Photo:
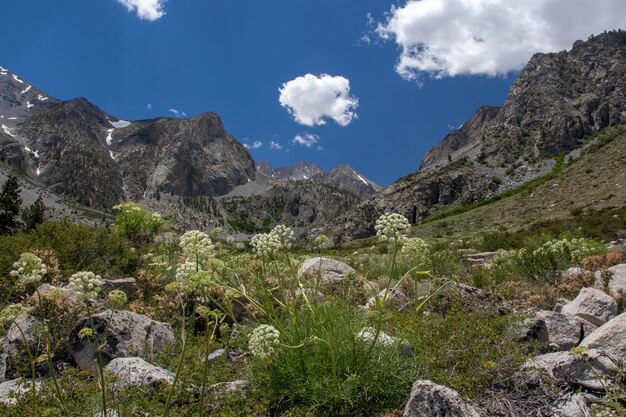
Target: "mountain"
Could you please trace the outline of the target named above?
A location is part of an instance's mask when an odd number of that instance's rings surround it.
[[[386,211],[399,212],[415,223],[450,206],[476,202],[501,193],[547,173],[555,167],[558,155],[567,153],[576,147],[582,138],[609,126],[619,125],[626,115],[626,32],[619,30],[591,37],[586,41],[576,41],[570,51],[534,55],[514,82],[502,108],[483,107],[458,130],[451,133],[425,156],[420,170],[401,178],[386,189],[360,204],[325,227],[322,231],[336,235],[337,240],[344,241],[373,235],[375,219]]]
[[[282,180],[309,181],[330,185],[339,189],[347,191],[355,195],[360,199],[364,199],[375,194],[383,188],[379,185],[367,179],[351,167],[349,165],[343,164],[335,168],[331,171],[327,172],[314,163],[301,161],[291,167],[287,166],[283,166],[275,168],[268,162],[262,161],[257,164],[257,171],[261,172],[270,178]]]

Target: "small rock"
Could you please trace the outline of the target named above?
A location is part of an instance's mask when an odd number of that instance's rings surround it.
[[[103,279],[102,282],[103,289],[109,292],[116,290],[120,290],[124,292],[127,296],[131,296],[135,294],[138,289],[137,284],[135,278],[125,278],[121,279],[111,280],[107,279]]]
[[[13,379],[15,380],[10,380],[0,383],[0,402],[8,405],[12,405],[17,402],[15,398],[11,398],[11,394],[14,393],[19,396],[19,395],[23,395],[28,392],[32,389],[32,383],[30,380],[18,379]],[[41,386],[41,380],[35,380],[35,384],[37,391]]]
[[[307,259],[303,262],[298,271],[298,277],[308,275],[314,278],[319,278],[321,283],[342,284],[347,277],[356,273],[354,269],[348,265],[340,261],[331,258],[319,257]]]
[[[398,339],[388,335],[382,331],[380,331],[377,338],[376,343],[376,347],[389,347],[394,345],[398,343]],[[369,327],[362,329],[356,336],[356,338],[368,343],[372,343],[374,341],[376,333],[376,329]],[[400,342],[400,356],[405,357],[411,357],[413,354],[412,349],[408,341],[405,340]]]
[[[230,359],[225,349],[217,349],[209,354],[206,358],[206,361],[208,361],[208,363],[214,363],[218,361],[219,360],[230,360]]]
[[[410,304],[410,300],[405,294],[398,290],[391,289],[387,295],[387,300],[386,305],[394,308],[400,311]],[[376,297],[370,297],[364,307],[367,308],[371,308],[376,307],[377,303],[376,301]],[[383,300],[386,294],[386,290],[381,290],[377,295],[379,299]]]
[[[223,382],[212,385],[208,388],[216,395],[233,394],[238,394],[245,398],[249,385],[249,381],[245,380],[234,380],[236,381]]]
[[[323,293],[314,289],[305,288],[303,289],[297,288],[294,292],[295,297],[297,298],[301,297],[305,295],[307,299],[320,301],[324,300],[325,296]]]
[[[580,346],[601,350],[616,360],[621,360],[626,357],[626,313],[622,313],[594,331],[581,342]]]
[[[571,302],[563,306],[562,313],[578,316],[591,323],[597,326],[601,326],[612,318],[617,314],[617,304],[615,300],[600,290],[593,288],[582,288],[577,297]]]
[[[106,344],[102,350],[103,361],[105,365],[115,358],[136,356],[144,358],[150,353],[159,353],[166,345],[176,342],[171,325],[153,320],[143,315],[127,311],[108,310],[92,316],[93,327],[97,334],[97,340],[101,343],[106,340]],[[89,320],[85,318],[79,321],[74,327],[70,333],[68,344],[68,352],[81,369],[93,370],[96,356],[96,347],[93,338],[80,339],[78,335],[82,329],[90,327]]]
[[[457,392],[451,389],[426,380],[418,380],[413,385],[410,396],[404,410],[403,417],[481,417],[475,408],[463,401]]]
[[[594,349],[590,349],[577,355],[571,352],[556,352],[540,355],[525,362],[522,368],[532,372],[537,372],[531,376],[537,378],[543,375],[567,382],[573,382],[577,384],[584,384],[590,387],[598,387],[601,389],[610,379],[616,375],[617,369],[615,363],[608,358],[601,351]]]
[[[585,270],[579,267],[571,267],[561,273],[560,277],[561,281],[565,282],[581,276],[591,276],[592,272],[590,271]]]
[[[153,365],[138,357],[115,358],[107,365],[105,369],[118,377],[116,382],[123,387],[134,385],[137,386],[156,386],[161,383],[171,384],[175,378],[173,373],[160,367]]]
[[[591,410],[588,404],[587,397],[581,393],[572,393],[560,398],[553,407],[551,415],[561,417],[576,417],[590,415]]]

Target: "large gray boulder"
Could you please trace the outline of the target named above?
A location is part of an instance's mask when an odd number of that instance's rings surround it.
[[[601,350],[607,354],[612,358],[616,360],[620,360],[626,357],[626,313],[622,313],[594,331],[582,341],[580,345],[588,348]]]
[[[607,268],[611,275],[608,284],[608,288],[609,292],[612,296],[616,298],[621,297],[626,297],[626,264],[620,264]]]
[[[13,380],[8,380],[4,382],[0,383],[0,403],[3,403],[7,405],[12,405],[16,403],[16,399],[12,397],[11,393],[19,396],[23,395],[28,392],[32,389],[32,380],[16,379]],[[39,380],[35,380],[35,388],[38,390],[41,386],[41,380],[37,379]]]
[[[418,380],[413,385],[410,396],[404,410],[403,417],[481,417],[475,408],[463,401],[457,392],[451,389],[426,380]]]
[[[590,349],[581,353],[565,352],[556,352],[540,355],[527,361],[522,365],[522,369],[524,369],[530,373],[531,379],[538,378],[545,376],[557,379],[563,381],[596,389],[602,389],[618,371],[616,364],[601,351],[594,349]]]
[[[300,277],[309,276],[316,279],[319,279],[321,283],[342,284],[347,277],[356,273],[356,271],[351,267],[343,262],[331,258],[319,257],[315,257],[304,260],[298,271],[298,276]]]
[[[157,354],[164,349],[167,345],[175,342],[174,332],[169,324],[155,321],[143,315],[127,311],[118,311],[108,310],[102,313],[92,316],[92,323],[99,343],[106,342],[102,350],[103,366],[116,358],[137,356],[146,359],[149,353]],[[79,333],[82,329],[91,327],[90,320],[86,318],[79,321],[74,327],[70,333],[68,344],[68,352],[78,366],[82,369],[94,370],[96,357],[96,347],[95,340],[91,337],[80,338]]]
[[[173,373],[160,367],[153,365],[138,357],[126,357],[122,358],[115,358],[107,365],[105,369],[116,376],[116,381],[121,388],[129,386],[150,386],[154,387],[160,384],[169,384],[173,383],[174,377]]]
[[[535,318],[542,320],[545,324],[547,331],[547,342],[551,349],[559,351],[568,350],[578,345],[583,339],[587,335],[597,328],[596,326],[584,320],[577,316],[573,316],[560,313],[553,311],[536,310],[531,313]]]
[[[10,357],[27,357],[26,346],[30,348],[32,355],[36,355],[40,351],[43,346],[43,333],[45,329],[44,324],[28,313],[24,313],[17,316],[4,337],[0,342],[0,349]]]
[[[582,288],[578,295],[574,300],[562,307],[562,313],[577,316],[597,326],[601,326],[615,316],[618,308],[616,301],[610,296],[598,289],[592,288]]]
[[[124,292],[128,296],[132,296],[137,292],[138,288],[135,278],[125,278],[113,280],[107,279],[103,279],[102,282],[103,289],[108,292],[116,290],[120,290]]]

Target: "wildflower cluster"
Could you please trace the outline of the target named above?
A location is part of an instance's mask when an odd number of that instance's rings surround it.
[[[401,246],[406,241],[410,226],[408,219],[400,214],[394,213],[387,213],[380,216],[376,222],[375,228],[376,234],[381,241],[385,242],[387,241],[396,246]]]
[[[280,343],[279,341],[280,335],[279,331],[271,325],[261,325],[254,329],[249,340],[249,348],[253,355],[263,359],[272,355]]]
[[[159,213],[149,211],[136,203],[129,202],[117,205],[112,208],[118,211],[116,216],[114,229],[116,233],[129,239],[137,244],[159,232],[164,227],[164,223]]]
[[[13,264],[14,270],[10,271],[10,275],[18,278],[18,283],[24,286],[33,283],[38,284],[47,272],[47,267],[40,258],[32,253],[28,252],[21,254],[20,259]]]
[[[419,238],[410,238],[405,241],[403,246],[401,250],[401,254],[411,263],[417,265],[423,265],[428,263],[430,254],[430,245],[423,240]]]
[[[294,232],[289,228],[283,225],[277,225],[271,232],[258,234],[252,237],[250,243],[256,253],[262,256],[272,256],[279,252],[279,251],[291,249],[294,239]]]
[[[572,262],[579,263],[586,257],[600,254],[606,252],[606,248],[602,244],[595,241],[582,238],[564,238],[556,240],[550,240],[533,252],[533,255],[539,257],[548,257],[565,259]]]
[[[328,236],[322,234],[322,235],[317,235],[314,241],[315,247],[316,245],[319,249],[320,248],[329,240]]]
[[[207,234],[197,230],[192,230],[183,234],[180,238],[179,244],[184,255],[188,257],[189,261],[193,261],[197,266],[199,268],[205,265],[211,258],[215,256],[215,247]]]
[[[183,286],[185,287],[191,276],[200,271],[195,261],[188,260],[187,261],[179,265],[176,271],[176,281]]]
[[[107,299],[107,303],[110,308],[116,310],[121,310],[126,308],[128,301],[127,294],[120,290],[113,290],[108,294]]]
[[[72,275],[69,280],[69,288],[74,291],[77,297],[86,299],[96,297],[102,285],[101,277],[89,271],[81,271]]]

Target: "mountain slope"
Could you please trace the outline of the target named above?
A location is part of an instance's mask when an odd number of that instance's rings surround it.
[[[55,98],[50,96],[27,82],[14,73],[0,66],[0,123],[8,127],[12,127],[26,119],[31,114],[50,104],[60,102]]]
[[[598,35],[585,42],[577,41],[571,51],[534,55],[514,83],[502,109],[489,111],[488,117],[480,117],[480,111],[457,132],[447,138],[432,151],[428,153],[422,170],[402,178],[372,198],[358,205],[325,228],[324,232],[336,235],[339,242],[373,235],[375,219],[386,211],[399,212],[415,223],[450,204],[465,204],[481,200],[515,187],[548,172],[554,167],[556,154],[571,150],[586,135],[620,123],[626,112],[626,32],[618,31]]]

